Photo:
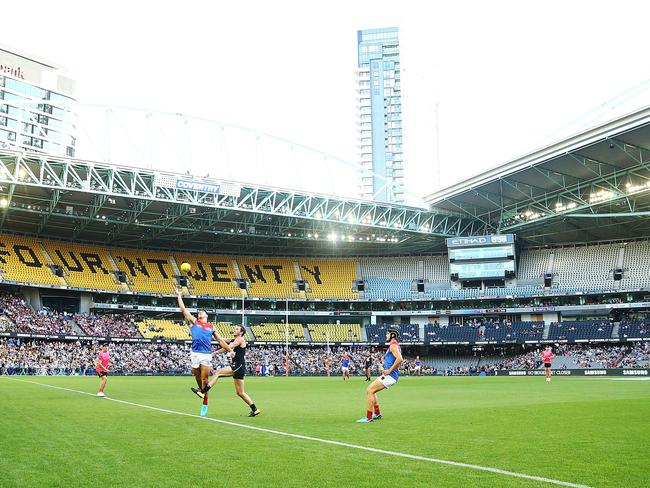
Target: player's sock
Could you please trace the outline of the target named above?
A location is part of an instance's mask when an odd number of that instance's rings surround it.
[[[256,405],[253,402],[250,406],[251,411],[255,412],[257,409]]]
[[[372,420],[372,412],[373,411],[369,410],[367,412],[367,418],[368,420]]]
[[[208,403],[208,396],[206,393],[203,398],[203,405],[207,405]]]
[[[376,415],[380,415],[380,410],[378,404],[375,404],[374,409],[375,416]]]
[[[206,394],[211,388],[212,387],[208,384],[209,385],[205,385],[207,386],[201,390],[202,392],[202,393]]]

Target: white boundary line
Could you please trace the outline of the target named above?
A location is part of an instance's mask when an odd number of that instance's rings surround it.
[[[288,437],[350,448],[415,460],[448,465],[482,471],[524,479],[532,480],[550,484],[575,488],[592,488],[587,485],[578,484],[569,482],[504,470],[496,468],[421,456],[369,447],[303,435],[269,429],[208,417],[201,417],[197,415],[130,402],[109,397],[105,397],[101,400],[108,400],[119,403],[151,410],[166,413],[210,421],[231,426]],[[18,382],[29,383],[44,387],[72,392],[89,396],[96,397],[96,395],[88,392],[26,380],[4,377]]]

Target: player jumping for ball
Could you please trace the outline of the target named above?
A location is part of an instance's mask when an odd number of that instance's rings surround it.
[[[551,362],[554,357],[551,346],[549,344],[542,353],[542,357],[545,369],[546,381],[549,382],[551,381],[551,369],[552,365]]]
[[[386,339],[389,344],[389,347],[386,353],[384,363],[384,369],[382,375],[376,379],[367,387],[367,410],[366,417],[358,420],[359,423],[365,423],[374,421],[382,418],[378,404],[377,393],[383,389],[387,389],[396,384],[399,378],[399,367],[403,360],[399,343],[398,344],[399,332],[395,329],[389,329],[386,334]]]
[[[211,368],[212,352],[212,347],[211,340],[213,336],[219,343],[223,347],[228,347],[227,343],[218,335],[212,324],[207,321],[208,315],[206,311],[201,309],[197,312],[198,318],[193,316],[185,307],[182,297],[182,290],[176,289],[177,296],[179,307],[185,318],[190,324],[190,331],[192,338],[191,352],[190,356],[192,371],[198,386],[201,391],[207,386],[209,374]],[[207,395],[199,395],[203,400],[203,405],[201,411],[201,416],[206,416],[208,409],[208,396]]]
[[[222,344],[222,348],[215,353],[229,352],[232,360],[232,366],[228,366],[217,370],[213,377],[208,383],[206,387],[200,391],[193,389],[198,396],[207,395],[208,391],[214,386],[220,377],[233,377],[236,393],[250,408],[249,416],[254,417],[260,414],[261,412],[244,389],[244,381],[246,370],[245,354],[247,343],[244,337],[245,331],[243,326],[238,325],[233,328],[233,338],[229,343]]]
[[[110,357],[108,351],[108,346],[105,344],[100,347],[100,352],[99,352],[95,367],[96,372],[100,379],[100,386],[96,396],[101,397],[105,397],[104,391],[107,381],[107,376],[109,372],[109,367]]]

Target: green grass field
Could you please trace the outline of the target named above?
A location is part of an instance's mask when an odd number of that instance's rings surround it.
[[[211,392],[209,417],[285,432],[386,450],[489,467],[590,486],[633,487],[650,486],[650,382],[560,378],[547,385],[542,378],[419,378],[402,378],[397,386],[379,395],[384,419],[367,425],[354,422],[364,414],[365,384],[359,377],[345,383],[338,378],[247,378],[247,389],[263,413],[258,418],[247,418],[247,407],[235,395],[231,379],[225,379]],[[94,393],[98,383],[96,378],[60,377],[0,378],[0,487],[217,487],[306,487],[458,486],[467,487],[510,486],[552,486],[548,483],[462,467],[406,458],[254,430],[102,399],[69,391],[39,386],[28,381]],[[188,390],[193,384],[190,377],[110,377],[106,392],[111,398],[197,415],[201,402]]]

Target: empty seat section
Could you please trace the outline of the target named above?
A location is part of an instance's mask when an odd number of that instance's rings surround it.
[[[422,278],[429,281],[432,285],[442,285],[449,286],[450,277],[448,257],[445,255],[441,255],[437,256],[429,256],[415,259],[423,261],[423,270],[424,272]]]
[[[218,323],[213,323],[213,325],[220,336],[227,339],[233,337],[233,329],[234,325],[229,322],[216,322]]]
[[[43,241],[43,245],[54,263],[58,265],[63,269],[66,282],[72,287],[112,291],[117,291],[122,288],[115,276],[114,270],[109,257],[109,250],[100,247],[67,243],[60,243],[53,241]]]
[[[124,272],[131,285],[131,288],[136,292],[168,294],[173,294],[175,289],[175,283],[174,276],[176,275],[171,263],[170,253],[158,252],[145,250],[117,249],[110,252],[117,267]]]
[[[335,299],[352,299],[358,297],[357,293],[353,291],[353,282],[357,279],[356,272],[356,263],[352,260],[333,260],[329,259],[315,260],[310,260],[298,259],[297,261],[302,279],[308,283],[310,291],[308,297],[312,298]]]
[[[619,328],[619,338],[624,339],[647,339],[650,335],[650,319],[645,320],[625,320],[620,323]]]
[[[543,286],[543,276],[546,271],[550,252],[549,249],[523,249],[519,255],[519,263],[517,273],[518,283],[527,282],[531,284],[536,283]]]
[[[186,340],[191,339],[188,326],[184,322],[165,319],[145,319],[137,324],[140,332],[144,338],[153,338],[160,337],[169,339]]]
[[[288,339],[290,341],[305,341],[305,334],[302,324],[291,323],[287,324],[283,323],[263,323],[256,325],[252,325],[251,329],[257,341],[278,341],[282,342]]]
[[[386,331],[390,328],[397,328],[400,334],[399,341],[401,343],[421,342],[423,340],[420,337],[418,324],[405,324],[395,325],[381,324],[383,325],[376,324],[366,325],[366,334],[368,342],[384,343],[386,339]]]
[[[625,247],[623,268],[624,272],[621,284],[623,288],[650,288],[650,242],[630,242]]]
[[[191,295],[200,295],[224,297],[241,297],[240,290],[234,281],[237,277],[233,268],[233,257],[228,257],[188,254],[178,254],[174,253],[174,259],[178,267],[184,262],[190,263],[191,271],[188,273],[180,273],[189,279],[189,287]]]
[[[359,324],[308,324],[307,328],[310,334],[312,342],[324,343],[329,342],[360,342],[362,339],[361,328]]]
[[[2,274],[2,279],[24,283],[43,285],[62,285],[61,280],[56,276],[48,265],[50,264],[47,258],[44,254],[40,246],[40,240],[20,237],[8,236],[0,236],[0,267]]]
[[[417,296],[417,294],[412,288],[412,282],[419,278],[418,265],[418,261],[414,258],[364,258],[359,262],[362,275],[362,279],[366,281],[367,285],[365,292],[365,298],[372,299],[398,300]]]
[[[299,297],[298,293],[294,291],[295,282],[297,278],[292,260],[286,259],[248,258],[238,258],[237,261],[242,278],[249,282],[248,294],[252,297],[271,298]]]
[[[590,320],[592,321],[568,321],[557,323],[552,323],[549,329],[548,340],[566,340],[570,341],[577,340],[606,339],[610,339],[612,334],[613,324],[607,321]]]
[[[554,250],[554,280],[560,289],[575,290],[590,290],[609,289],[613,287],[613,280],[610,273],[616,266],[620,244],[612,245],[603,245],[559,248]]]

